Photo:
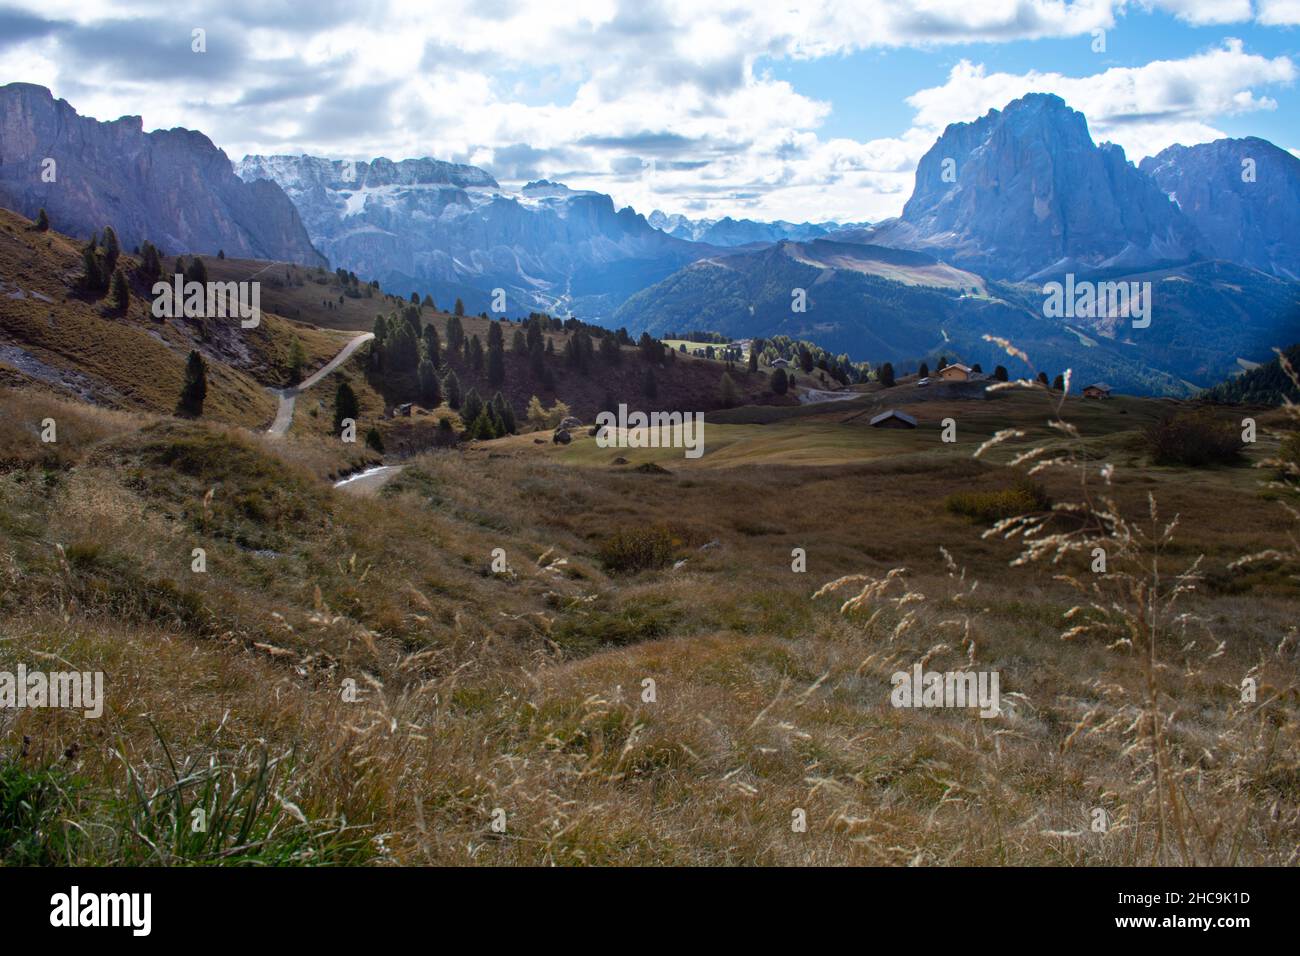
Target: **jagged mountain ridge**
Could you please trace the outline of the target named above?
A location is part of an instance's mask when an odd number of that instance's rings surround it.
[[[32,218],[44,207],[55,226],[68,234],[85,236],[110,224],[128,250],[147,239],[169,252],[218,253],[318,265],[325,261],[314,248],[295,206],[273,182],[245,182],[235,175],[228,157],[200,132],[180,128],[144,132],[141,116],[126,116],[108,123],[80,115],[66,100],[56,100],[48,89],[34,84],[16,83],[0,86],[0,205]]]
[[[1140,163],[1140,170],[1152,178],[1202,234],[1213,256],[1248,265],[1279,276],[1300,280],[1300,158],[1256,136],[1237,139],[1224,139],[1189,147],[1174,145]]]
[[[646,218],[650,225],[677,238],[724,247],[733,247],[759,243],[772,243],[784,240],[807,241],[832,235],[843,230],[866,228],[867,223],[810,222],[796,223],[780,220],[768,222],[728,217],[717,219],[692,219],[680,214],[667,215],[657,208]]]
[[[439,302],[460,296],[471,311],[492,308],[492,289],[505,290],[507,314],[518,315],[539,309],[563,315],[570,310],[591,321],[608,314],[629,295],[716,248],[680,240],[655,229],[629,206],[618,210],[609,196],[539,179],[512,193],[482,169],[427,159],[354,162],[307,156],[248,156],[235,167],[244,180],[272,179],[295,201],[313,239],[333,263],[379,281],[386,287],[432,294]]]
[[[863,237],[874,243],[924,250],[953,263],[997,278],[1022,279],[1074,270],[1148,267],[1203,257],[1209,246],[1195,227],[1148,176],[1131,164],[1119,146],[1093,143],[1084,117],[1055,95],[1035,93],[1019,99],[972,122],[951,124],[919,162],[914,190],[900,217],[865,231]]]

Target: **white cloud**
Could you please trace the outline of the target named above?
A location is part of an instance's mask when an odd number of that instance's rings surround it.
[[[1175,15],[1180,19],[1196,25],[1232,23],[1250,21],[1252,17],[1251,0],[1145,0],[1142,5],[1155,7]]]
[[[1074,78],[1051,72],[1000,73],[962,59],[943,83],[908,99],[917,114],[907,131],[863,142],[820,133],[831,105],[755,67],[761,58],[811,59],[868,49],[1083,36],[1156,7],[1197,25],[1251,19],[1250,0],[807,0],[798,4],[724,0],[511,0],[440,0],[436,12],[420,0],[319,0],[311,17],[260,0],[175,0],[163,20],[146,0],[88,5],[80,0],[22,0],[33,14],[65,25],[45,36],[0,49],[0,74],[48,85],[86,114],[104,118],[143,112],[147,129],[180,125],[201,129],[229,153],[304,151],[350,158],[434,156],[489,165],[508,175],[562,177],[573,186],[599,189],[636,208],[787,219],[878,218],[897,213],[911,188],[914,165],[948,122],[972,119],[1032,89],[1056,92],[1089,117],[1095,137],[1120,142],[1134,159],[1176,141],[1195,142],[1218,137],[1218,117],[1272,107],[1266,87],[1293,81],[1291,61],[1250,55],[1236,42],[1200,55]],[[212,75],[190,74],[189,30],[198,25],[208,30]],[[1295,20],[1300,0],[1258,0],[1259,19]],[[140,70],[156,62],[173,71],[164,77]],[[124,38],[144,45],[123,55]]]
[[[1260,23],[1271,26],[1294,25],[1300,25],[1300,0],[1257,0],[1258,6],[1258,19]]]
[[[1159,60],[1134,68],[1113,68],[1090,76],[1071,77],[1056,73],[1032,71],[1024,74],[987,73],[984,67],[962,60],[951,72],[946,84],[917,92],[907,100],[917,110],[916,125],[940,131],[949,123],[970,120],[1029,92],[1054,92],[1087,117],[1094,140],[1116,142],[1134,162],[1179,141],[1188,145],[1224,136],[1212,123],[1221,116],[1276,108],[1276,101],[1255,91],[1256,87],[1294,82],[1297,66],[1287,57],[1268,58],[1246,53],[1240,41],[1228,39],[1222,47],[1179,60]]]

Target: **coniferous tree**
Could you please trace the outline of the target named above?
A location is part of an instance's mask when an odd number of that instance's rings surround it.
[[[446,333],[445,337],[447,350],[452,355],[458,355],[462,350],[465,336],[463,324],[458,315],[453,315],[448,317],[445,328]]]
[[[748,371],[751,373],[757,372],[758,368],[758,353],[756,348],[752,345],[748,358]]]
[[[200,417],[202,413],[207,391],[206,372],[206,364],[201,354],[195,350],[191,350],[188,357],[183,385],[177,409],[183,414],[192,417]]]
[[[441,447],[448,447],[454,445],[456,440],[453,428],[449,419],[443,416],[439,421],[435,438],[435,443]]]
[[[491,424],[486,407],[480,409],[478,414],[472,419],[462,416],[462,420],[465,426],[463,435],[466,440],[487,440],[493,437]]]
[[[1057,391],[1064,391],[1065,386],[1063,374],[1058,374],[1053,381],[1052,388]]]
[[[499,391],[493,397],[492,404],[503,426],[503,434],[515,434],[517,430],[517,422],[512,405],[503,396]]]
[[[922,379],[929,376],[929,368],[927,363],[922,362],[918,370],[918,379]]]
[[[642,392],[645,397],[652,400],[657,398],[657,383],[654,372],[653,366],[646,366],[642,382]]]
[[[789,385],[787,373],[784,368],[779,368],[772,374],[771,385],[773,393],[779,395],[783,395],[787,393]]]
[[[455,410],[460,410],[462,406],[462,395],[459,380],[454,371],[449,370],[443,382],[443,393],[446,401],[449,407]]]
[[[814,366],[814,360],[812,354],[808,348],[801,344],[798,350],[798,358],[801,369],[806,373],[811,373]]]
[[[421,401],[426,408],[435,408],[442,402],[441,388],[434,364],[427,357],[420,361],[418,368],[418,376]]]
[[[530,343],[530,353],[529,357],[530,365],[530,370],[535,377],[543,380],[545,379],[547,370],[545,366],[544,349],[539,336]]]
[[[37,218],[35,222],[35,226],[38,231],[48,231],[50,227],[50,222],[45,207],[40,207]]]
[[[996,381],[1003,382],[1008,381],[1008,372],[1006,368],[1000,364],[996,366],[993,376]]]
[[[436,328],[431,323],[424,326],[422,338],[423,353],[435,367],[441,362],[441,345]]]
[[[1049,384],[1049,380],[1046,372],[1038,372],[1037,379],[1038,383],[1047,388]]]
[[[420,358],[420,345],[409,323],[395,317],[394,321],[390,321],[383,345],[386,367],[398,371],[405,371],[417,368]]]
[[[141,274],[147,284],[151,285],[159,279],[162,271],[162,266],[160,254],[152,242],[145,241],[141,249]]]
[[[105,268],[105,275],[110,276],[115,272],[121,251],[119,242],[114,229],[110,226],[105,226],[102,242]]]
[[[511,351],[516,354],[525,354],[528,349],[526,338],[521,330],[515,329],[512,339]]]
[[[201,258],[196,256],[190,262],[185,271],[185,280],[187,284],[191,282],[196,282],[206,286],[208,279],[208,275],[205,264]]]
[[[621,364],[622,358],[622,351],[615,336],[611,334],[606,334],[602,337],[599,349],[602,359],[608,364],[612,366],[617,366]]]
[[[462,318],[465,314],[465,308],[462,300],[458,297],[455,301],[454,306],[454,315]]]
[[[92,292],[102,292],[105,286],[105,277],[102,262],[98,251],[96,239],[92,238],[82,249],[82,271],[81,282],[85,289]]]
[[[404,308],[402,312],[402,317],[410,328],[413,336],[418,341],[422,334],[422,323],[420,310],[418,304],[414,304]]]
[[[892,363],[886,362],[879,369],[878,378],[883,387],[889,388],[895,386],[895,374]]]
[[[647,362],[657,362],[660,358],[660,350],[657,343],[647,332],[643,332],[638,342],[638,349],[643,360]]]
[[[475,388],[471,387],[465,394],[460,411],[462,420],[468,427],[477,419],[483,408],[483,402]]]
[[[473,370],[477,373],[482,373],[484,366],[484,351],[479,337],[475,334],[470,339],[468,349],[468,359]]]
[[[130,289],[125,274],[121,269],[117,269],[113,274],[110,287],[109,299],[110,307],[119,313],[125,314],[129,308],[130,300]]]
[[[334,418],[333,422],[335,431],[340,431],[343,426],[344,419],[351,419],[355,422],[359,414],[359,403],[354,391],[347,381],[340,381],[336,389]]]
[[[487,376],[489,384],[494,387],[500,386],[504,382],[505,374],[504,349],[504,336],[499,322],[492,321],[489,326],[488,337]]]

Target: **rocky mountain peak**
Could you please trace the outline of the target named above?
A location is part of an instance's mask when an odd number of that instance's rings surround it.
[[[228,157],[200,132],[181,128],[144,133],[142,117],[130,115],[107,123],[79,115],[71,105],[37,84],[15,83],[0,87],[0,204],[33,218],[42,206],[61,232],[84,236],[111,224],[127,249],[149,239],[168,252],[214,253],[316,264],[324,261],[314,248],[293,204],[275,184],[248,184],[236,176]]]

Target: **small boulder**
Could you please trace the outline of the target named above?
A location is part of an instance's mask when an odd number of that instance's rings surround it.
[[[553,435],[553,443],[566,445],[572,442],[572,437],[568,431],[561,429],[557,429]]]

